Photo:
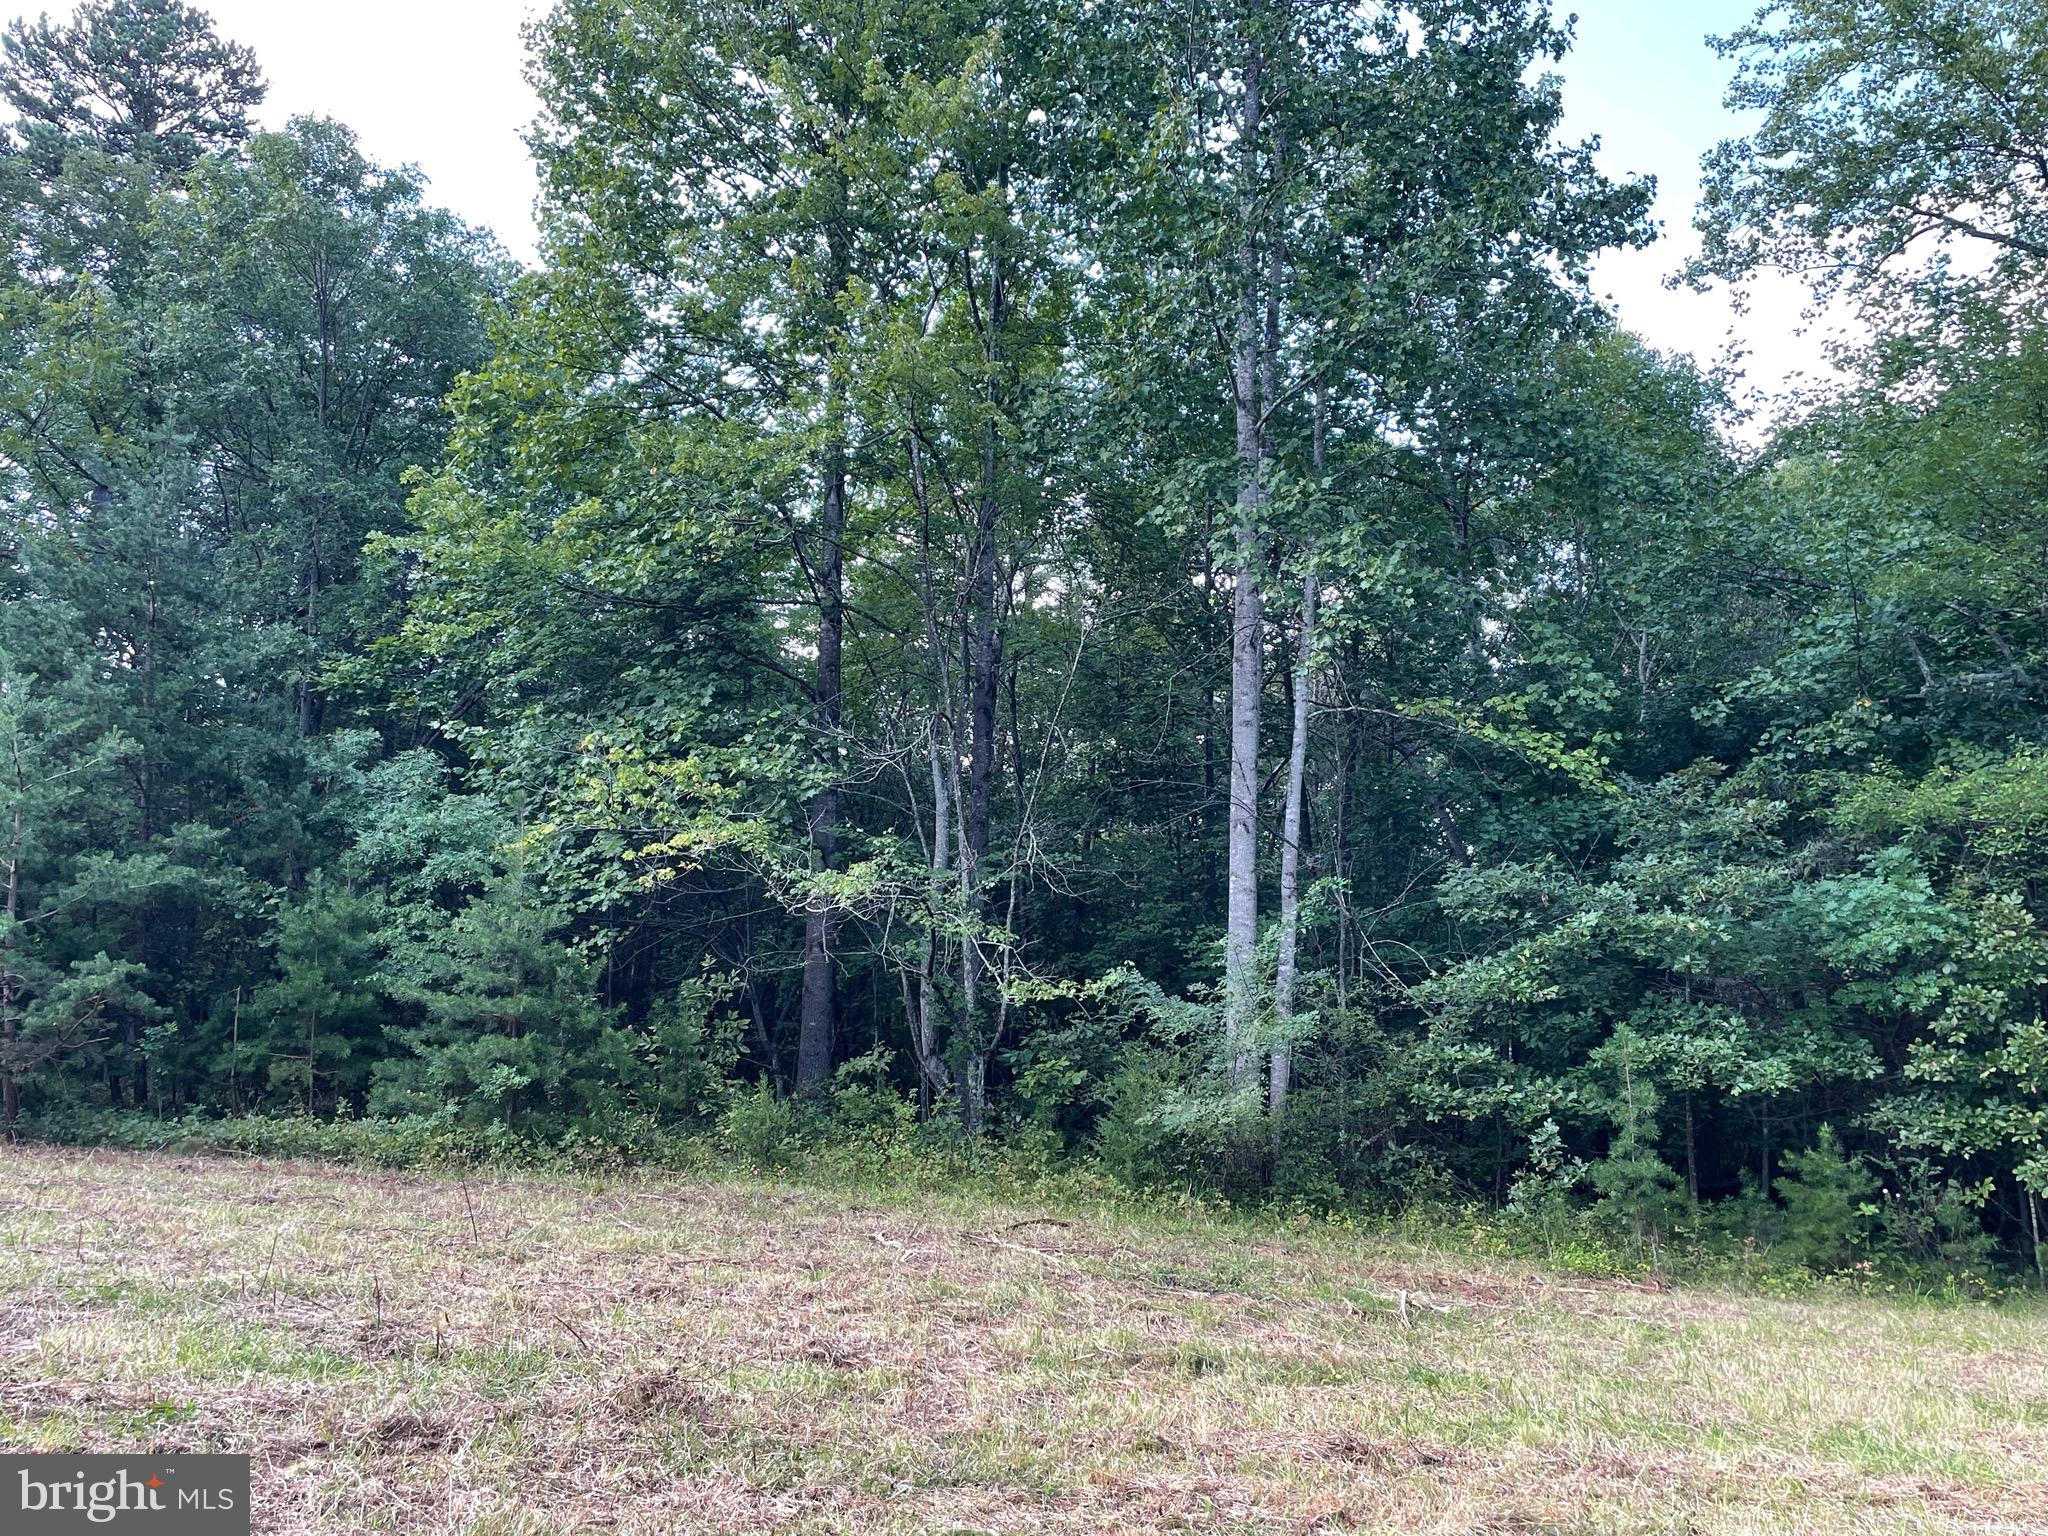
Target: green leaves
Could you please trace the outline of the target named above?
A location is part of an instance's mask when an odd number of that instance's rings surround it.
[[[176,0],[87,0],[68,24],[58,25],[45,14],[36,21],[13,20],[0,44],[6,59],[0,91],[21,115],[13,129],[32,155],[48,163],[75,146],[87,146],[113,157],[143,159],[174,172],[189,169],[201,155],[238,143],[250,131],[250,109],[261,103],[267,89],[250,49],[220,39],[206,15]]]
[[[1978,305],[2014,318],[2024,315],[2048,258],[2048,192],[2037,163],[2048,138],[2048,98],[2040,86],[2040,60],[2048,44],[2048,22],[2035,6],[2004,0],[1799,0],[1772,8],[1716,46],[1738,62],[1727,103],[1763,115],[1749,136],[1723,142],[1707,159],[1700,228],[1706,238],[1698,272],[1739,279],[1768,265],[1800,273],[1824,296],[1846,289],[1869,301],[1886,338],[1930,321],[1922,337],[1938,347],[1954,340],[1953,322],[1971,325]]]

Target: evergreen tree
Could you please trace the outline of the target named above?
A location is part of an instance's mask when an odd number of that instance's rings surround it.
[[[333,889],[317,875],[301,898],[283,913],[278,926],[277,977],[254,990],[247,1012],[249,1033],[243,1038],[240,1018],[229,1046],[231,1072],[244,1091],[313,1114],[340,1104],[359,1104],[368,1085],[370,1064],[381,1054],[381,1027],[388,1011],[379,986],[372,908],[360,899]]]
[[[1869,1227],[1877,1181],[1843,1153],[1832,1126],[1823,1124],[1814,1147],[1784,1156],[1785,1173],[1776,1182],[1775,1188],[1783,1203],[1785,1235],[1780,1245],[1793,1259],[1821,1269],[1839,1269],[1851,1263]]]
[[[393,994],[425,1015],[421,1023],[392,1029],[400,1051],[377,1064],[370,1106],[379,1113],[445,1114],[461,1124],[518,1129],[602,1118],[622,1108],[635,1071],[635,1059],[608,1011],[595,1003],[592,969],[555,938],[561,918],[535,903],[525,881],[516,875],[500,880],[449,924],[416,959],[416,979],[393,983]]]
[[[30,154],[46,160],[86,145],[115,158],[147,160],[177,173],[188,169],[205,154],[240,143],[251,131],[250,113],[267,91],[251,49],[219,39],[206,15],[180,0],[87,0],[69,22],[14,20],[0,41],[0,92],[21,115],[13,130]]]

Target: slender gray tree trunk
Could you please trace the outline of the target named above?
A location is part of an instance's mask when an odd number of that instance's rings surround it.
[[[941,1053],[937,989],[942,964],[936,922],[927,929],[914,1011],[911,1016],[920,1074],[920,1099],[927,1113],[953,1089],[951,1074]],[[954,812],[950,800],[948,775],[941,769],[939,733],[935,728],[930,745],[933,821],[930,868],[932,889],[935,894],[943,887],[951,871],[951,829]]]
[[[2048,1253],[2044,1253],[2039,1218],[2039,1199],[2031,1190],[2023,1187],[2022,1192],[2027,1204],[2034,1258],[2038,1279],[2042,1289],[2048,1290]]]
[[[1292,1043],[1288,1030],[1293,1018],[1298,963],[1300,851],[1310,718],[1311,675],[1318,599],[1317,578],[1312,568],[1303,578],[1300,637],[1295,667],[1292,730],[1282,836],[1279,900],[1280,927],[1274,994],[1276,1037],[1271,1057],[1268,1104],[1277,1147],[1279,1120],[1284,1111],[1291,1085]]]
[[[1291,1088],[1294,1000],[1298,965],[1300,862],[1318,590],[1314,548],[1311,543],[1304,562],[1300,631],[1295,668],[1289,768],[1284,808],[1280,880],[1280,930],[1274,994],[1275,1040],[1269,1064],[1268,1099],[1270,1152],[1276,1167],[1280,1153],[1281,1123]],[[1324,470],[1327,418],[1327,391],[1317,387],[1313,420],[1312,467],[1319,483]],[[1277,326],[1269,322],[1269,355],[1277,360]]]
[[[836,440],[828,446],[815,575],[818,584],[819,626],[813,700],[815,724],[830,758],[827,781],[806,808],[814,872],[829,870],[838,847],[835,826],[838,817],[837,740],[842,708],[843,594],[843,553],[845,522],[846,458],[844,443]],[[835,912],[830,902],[814,892],[807,907],[795,1091],[799,1097],[816,1098],[830,1079],[836,1023],[836,992],[832,948]]]
[[[0,1139],[11,1144],[16,1138],[18,1118],[18,1088],[14,1055],[18,1031],[16,1008],[20,990],[14,952],[19,905],[19,865],[23,831],[23,813],[18,800],[13,813],[4,911],[8,923],[5,946],[0,948]],[[20,789],[17,771],[17,794]]]
[[[1249,210],[1256,193],[1263,59],[1255,47],[1246,63],[1239,133],[1244,198],[1247,208],[1233,349],[1233,382],[1238,485],[1233,576],[1234,586],[1231,650],[1230,764],[1225,953],[1225,1044],[1231,1088],[1242,1089],[1251,1079],[1251,1042],[1256,1012],[1258,763],[1263,672],[1262,630],[1263,610],[1259,581],[1265,484],[1260,378],[1263,344],[1259,242]]]
[[[989,984],[990,972],[980,930],[989,909],[986,862],[991,836],[992,798],[998,755],[997,710],[1002,664],[1002,640],[997,602],[997,532],[1001,511],[1001,446],[997,415],[1001,400],[1002,341],[1010,303],[1002,255],[990,258],[985,311],[986,414],[983,421],[975,531],[967,576],[968,616],[963,659],[969,722],[969,737],[962,869],[968,931],[962,948],[964,1049],[959,1084],[963,1130],[972,1137],[984,1130],[988,1060],[995,1044]]]
[[[912,1022],[921,1075],[921,1099],[929,1111],[956,1086],[942,1048],[940,1025],[940,978],[952,964],[949,949],[941,937],[950,886],[964,887],[967,875],[955,870],[955,849],[966,844],[960,765],[963,745],[947,647],[943,644],[933,576],[933,535],[930,504],[916,424],[904,439],[914,503],[919,513],[918,588],[926,648],[932,664],[933,706],[929,742],[933,824],[926,937]]]

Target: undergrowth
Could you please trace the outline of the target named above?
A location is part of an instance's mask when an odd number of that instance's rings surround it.
[[[1295,1195],[1233,1200],[1189,1183],[1135,1184],[1024,1129],[1005,1139],[968,1140],[949,1123],[886,1117],[861,1124],[762,1094],[740,1095],[713,1129],[679,1130],[640,1118],[579,1127],[545,1138],[428,1114],[391,1118],[189,1115],[168,1119],[140,1112],[76,1111],[23,1126],[31,1139],[66,1145],[328,1162],[361,1168],[520,1172],[602,1181],[635,1173],[668,1173],[710,1180],[771,1179],[838,1190],[869,1204],[894,1204],[931,1198],[1107,1214],[1137,1225],[1181,1228],[1191,1224],[1251,1239],[1280,1230],[1341,1240],[1388,1236],[1443,1253],[1528,1261],[1564,1274],[1640,1283],[1704,1285],[1782,1296],[1857,1294],[1939,1303],[2006,1300],[2040,1293],[2033,1280],[1977,1264],[1915,1264],[1877,1248],[1844,1251],[1836,1263],[1814,1263],[1811,1246],[1759,1237],[1723,1210],[1707,1209],[1674,1226],[1654,1250],[1602,1221],[1599,1206],[1488,1204],[1433,1198],[1331,1201]]]

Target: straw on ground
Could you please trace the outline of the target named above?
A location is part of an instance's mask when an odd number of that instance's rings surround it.
[[[0,1155],[0,1449],[235,1449],[255,1455],[257,1530],[292,1533],[1291,1531],[1641,1533],[2048,1532],[2048,1317],[2036,1308],[1933,1308],[1867,1300],[1783,1301],[1592,1282],[1338,1235],[1151,1226],[934,1199],[868,1205],[842,1192],[755,1184],[379,1175],[305,1166],[34,1149]]]

